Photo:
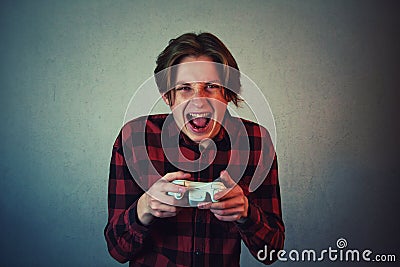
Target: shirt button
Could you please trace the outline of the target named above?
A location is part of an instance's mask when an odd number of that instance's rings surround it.
[[[200,255],[200,251],[196,250],[198,251],[195,251],[195,255],[198,256]]]

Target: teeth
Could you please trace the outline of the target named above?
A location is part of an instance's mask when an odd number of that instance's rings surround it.
[[[210,117],[210,113],[206,112],[208,113],[189,113],[189,115],[193,118],[200,118],[205,117],[209,118]]]

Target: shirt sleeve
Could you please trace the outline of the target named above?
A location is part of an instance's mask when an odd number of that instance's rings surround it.
[[[138,253],[143,246],[143,243],[149,231],[147,227],[141,224],[137,217],[137,202],[139,198],[144,192],[135,182],[126,164],[123,152],[122,141],[122,134],[120,133],[115,142],[113,147],[110,167],[108,191],[108,221],[104,231],[106,241],[109,252],[113,258],[122,263],[129,261]]]
[[[277,159],[275,155],[272,165],[263,182],[255,191],[248,194],[248,201],[249,203],[247,220],[243,223],[237,223],[242,239],[252,255],[258,260],[266,264],[270,264],[276,261],[276,252],[283,249],[285,236],[284,232],[285,230],[282,218],[280,193],[280,189],[278,179],[278,174]],[[275,249],[275,253],[271,253],[272,256],[264,257],[261,258],[257,257],[260,250],[264,250],[266,245],[269,252]]]

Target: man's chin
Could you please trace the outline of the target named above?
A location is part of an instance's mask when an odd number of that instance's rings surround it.
[[[198,143],[205,139],[211,138],[211,134],[210,133],[206,134],[200,134],[202,135],[190,133],[186,133],[186,134],[189,138],[190,139],[194,142]]]

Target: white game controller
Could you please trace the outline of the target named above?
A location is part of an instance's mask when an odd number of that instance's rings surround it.
[[[214,194],[215,194],[227,188],[225,186],[222,182],[197,182],[182,180],[173,180],[172,183],[190,188],[188,190],[189,205],[193,207],[197,206],[197,204],[206,200],[207,192],[210,196],[213,203],[218,201],[214,199]],[[179,200],[183,198],[184,194],[180,193],[168,192],[167,194],[175,197],[175,199]]]

